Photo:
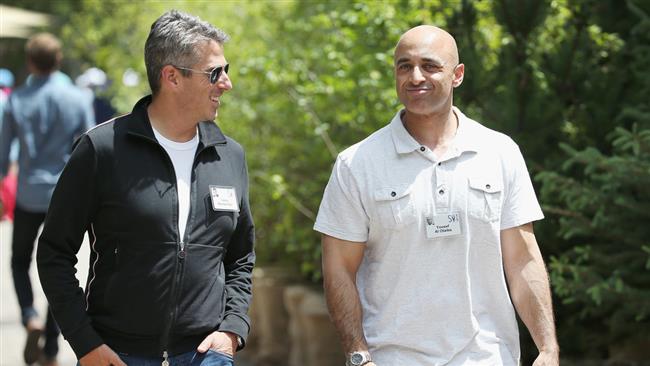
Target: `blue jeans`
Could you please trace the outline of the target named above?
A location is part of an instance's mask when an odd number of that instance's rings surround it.
[[[218,352],[209,349],[206,353],[201,353],[193,351],[169,357],[169,362],[170,366],[234,366],[234,362],[232,357],[226,354]],[[128,366],[161,366],[162,361],[162,357],[151,358],[147,357],[132,356],[120,353],[118,354],[124,363],[125,362]]]

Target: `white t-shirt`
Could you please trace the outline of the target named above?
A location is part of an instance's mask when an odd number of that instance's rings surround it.
[[[470,119],[454,108],[459,120],[457,135],[445,155],[438,159],[429,148],[422,146],[404,129],[399,111],[391,123],[341,153],[337,160],[322,200],[314,229],[339,239],[365,243],[364,256],[357,275],[357,284],[363,311],[363,327],[373,360],[379,365],[517,365],[520,355],[517,323],[505,280],[500,242],[500,231],[543,218],[525,163],[517,145],[507,136],[489,129]],[[452,215],[460,221],[454,236],[434,237],[427,233],[427,223],[442,216]]]
[[[178,228],[181,241],[183,241],[190,208],[190,194],[191,186],[192,168],[196,151],[199,141],[198,129],[194,137],[189,141],[180,143],[167,139],[152,126],[155,137],[168,154],[172,162],[177,180],[178,208]]]

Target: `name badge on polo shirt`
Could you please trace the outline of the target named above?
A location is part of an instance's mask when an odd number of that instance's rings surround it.
[[[212,206],[215,211],[232,211],[237,212],[239,211],[238,202],[236,195],[235,187],[229,187],[210,185],[209,188],[212,202]]]
[[[460,219],[460,213],[448,213],[446,214],[439,214],[432,217],[426,217],[426,237],[429,239],[433,239],[443,237],[453,236],[461,234]]]

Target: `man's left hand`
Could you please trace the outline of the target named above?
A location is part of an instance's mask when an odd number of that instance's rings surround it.
[[[215,331],[206,337],[197,348],[197,352],[204,353],[210,349],[233,356],[234,356],[238,344],[237,339],[237,335],[227,332],[223,332]]]
[[[558,366],[559,364],[559,354],[558,352],[550,351],[541,351],[536,359],[533,364],[533,366]]]

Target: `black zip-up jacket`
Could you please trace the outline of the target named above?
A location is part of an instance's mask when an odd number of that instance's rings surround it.
[[[37,260],[41,282],[60,328],[79,358],[105,342],[116,351],[143,356],[161,356],[165,350],[171,355],[193,351],[207,335],[216,330],[235,333],[245,341],[250,324],[247,312],[251,296],[251,274],[255,259],[253,223],[248,201],[248,176],[244,153],[240,145],[223,134],[214,122],[201,122],[198,126],[200,140],[193,163],[189,215],[184,238],[178,236],[178,201],[175,172],[170,158],[155,138],[146,112],[151,96],[139,100],[131,113],[95,127],[80,138],[61,176],[54,192],[38,247]],[[75,277],[76,255],[87,231],[91,247],[89,276],[84,294]],[[214,210],[209,186],[234,187],[240,212]]]

